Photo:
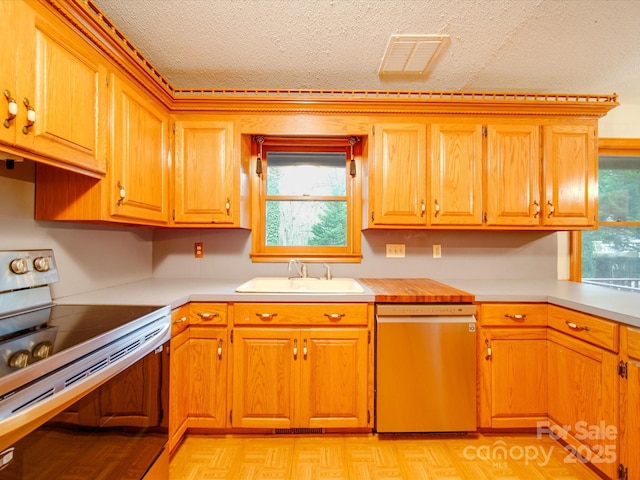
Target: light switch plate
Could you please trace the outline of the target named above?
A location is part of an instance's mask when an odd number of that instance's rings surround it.
[[[386,258],[405,258],[405,244],[386,244]]]

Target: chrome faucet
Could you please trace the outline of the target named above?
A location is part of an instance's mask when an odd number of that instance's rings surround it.
[[[308,272],[307,265],[301,262],[297,259],[291,259],[289,262],[288,266],[289,272],[292,268],[292,265],[295,266],[296,270],[297,273],[300,278],[307,278],[308,276]]]
[[[330,265],[326,264],[323,264],[325,268],[325,278],[326,280],[330,280],[334,277],[333,276]]]

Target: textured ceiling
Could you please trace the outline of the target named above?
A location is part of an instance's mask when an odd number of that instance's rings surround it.
[[[94,0],[99,7],[175,88],[378,90],[517,91],[567,93],[619,94],[621,103],[640,103],[640,0]],[[448,34],[451,41],[428,78],[379,78],[378,67],[391,34]]]

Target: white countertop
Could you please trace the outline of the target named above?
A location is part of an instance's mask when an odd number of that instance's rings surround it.
[[[85,293],[53,299],[58,304],[88,304],[167,305],[174,308],[190,301],[203,302],[374,302],[375,296],[366,286],[364,294],[258,294],[236,293],[235,288],[243,282],[201,278],[185,279],[152,278],[145,280],[116,286]],[[435,279],[440,282],[473,294],[477,302],[546,302],[640,327],[640,294],[616,291],[608,288],[566,281],[514,279],[495,280],[489,279]]]

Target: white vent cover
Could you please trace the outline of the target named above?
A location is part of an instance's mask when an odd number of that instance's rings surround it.
[[[395,75],[399,74],[416,75],[423,75],[427,74],[448,42],[449,35],[392,35],[389,40],[382,62],[379,69],[379,75]]]

